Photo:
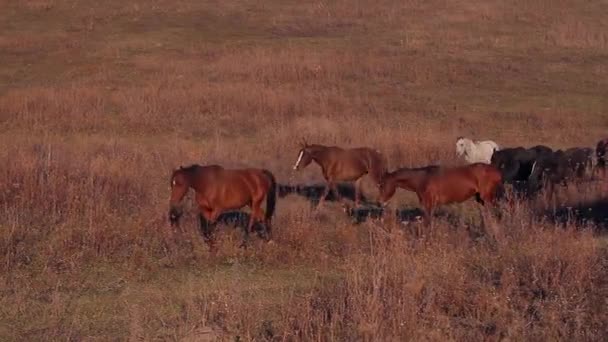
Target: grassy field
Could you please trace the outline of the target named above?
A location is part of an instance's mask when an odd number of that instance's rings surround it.
[[[220,229],[218,255],[210,255],[199,234],[190,195],[181,234],[170,231],[167,218],[171,169],[191,163],[270,168],[282,184],[318,183],[323,180],[316,165],[296,173],[291,168],[298,154],[298,140],[345,146],[371,146],[386,153],[391,167],[462,163],[453,154],[457,135],[494,140],[503,146],[531,146],[541,143],[553,147],[594,146],[608,131],[608,2],[567,0],[345,1],[95,1],[25,0],[0,3],[0,265],[0,340],[319,340],[605,340],[608,336],[608,250],[601,220],[585,223],[571,221],[559,225],[551,220],[567,206],[592,207],[601,218],[606,188],[594,183],[561,190],[558,200],[520,204],[501,220],[486,216],[482,225],[474,201],[448,206],[422,239],[415,240],[408,225],[370,220],[356,225],[334,202],[315,212],[305,198],[290,196],[279,199],[275,224],[275,245],[266,245],[257,239],[249,250],[238,249],[241,232],[226,225]],[[402,191],[392,200],[395,206],[412,209],[419,205],[413,195]],[[366,179],[365,194],[373,198],[376,191]]]

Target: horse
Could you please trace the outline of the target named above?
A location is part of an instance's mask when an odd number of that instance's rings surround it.
[[[387,172],[387,160],[383,154],[373,149],[365,147],[349,148],[347,149],[335,146],[328,146],[317,144],[310,144],[303,142],[301,144],[297,159],[293,167],[294,170],[301,170],[314,161],[321,167],[323,175],[327,183],[324,191],[320,198],[317,208],[321,207],[330,190],[341,202],[342,198],[336,188],[336,182],[355,182],[355,206],[358,206],[360,201],[360,183],[363,176],[369,174],[377,185],[381,180],[382,176]]]
[[[392,172],[387,172],[382,179],[379,185],[379,199],[381,204],[384,205],[394,196],[397,188],[400,188],[417,193],[427,179],[430,175],[438,173],[441,168],[437,165],[431,165],[429,166],[414,168],[400,168]]]
[[[496,167],[483,163],[476,163],[458,167],[436,169],[432,167],[426,169],[402,172],[399,177],[392,177],[399,180],[400,184],[404,187],[415,191],[423,208],[423,213],[425,225],[429,225],[435,209],[441,205],[463,202],[474,195],[477,202],[484,206],[488,203],[494,206],[502,188],[502,175]],[[385,203],[392,196],[390,187],[383,184],[382,198]],[[390,177],[386,183],[390,182]]]
[[[246,247],[249,236],[249,232],[253,230],[255,223],[262,223],[265,227],[266,232],[265,241],[270,241],[272,237],[271,221],[276,205],[276,192],[277,184],[274,176],[269,170],[252,168],[240,169],[226,169],[219,165],[211,165],[203,166],[195,164],[186,167],[181,166],[173,171],[171,177],[171,190],[169,220],[172,226],[177,226],[182,215],[181,202],[190,188],[194,189],[196,193],[195,199],[200,211],[199,219],[204,241],[213,248],[212,226],[216,223],[219,216],[229,210],[236,210],[247,206],[251,207],[251,212],[248,225],[244,232],[244,240],[240,247]],[[265,213],[261,206],[266,197],[266,209]]]
[[[506,148],[496,152],[492,155],[491,164],[496,167],[502,172],[503,182],[508,183],[514,183],[527,181],[532,171],[532,167],[534,163],[539,157],[553,153],[552,149],[543,145],[537,145],[527,149],[522,147]]]
[[[602,176],[606,176],[606,170],[608,155],[608,138],[604,138],[597,143],[595,152],[596,154],[597,162],[596,166],[597,170],[601,172]]]
[[[500,150],[498,144],[493,141],[489,140],[481,141],[474,141],[470,139],[463,137],[458,137],[456,141],[456,152],[458,156],[465,158],[466,162],[470,164],[479,162],[489,164],[491,163],[491,158],[494,152]]]
[[[555,185],[560,184],[567,187],[567,181],[572,180],[583,179],[592,166],[593,156],[593,149],[589,148],[581,148],[575,147],[564,150],[559,150],[549,154],[543,154],[534,162],[528,183],[530,193],[534,193],[541,188],[543,182],[547,184],[552,193]]]

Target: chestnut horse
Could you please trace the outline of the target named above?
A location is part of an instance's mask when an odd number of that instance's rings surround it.
[[[195,164],[188,167],[181,167],[173,171],[171,178],[171,192],[169,218],[172,226],[176,226],[182,214],[182,210],[179,205],[189,189],[193,188],[197,194],[195,198],[200,210],[199,218],[204,241],[213,247],[212,229],[209,225],[214,225],[221,214],[226,211],[240,209],[246,206],[250,207],[252,211],[250,215],[248,226],[244,231],[244,239],[241,246],[246,246],[250,232],[256,222],[264,224],[266,231],[266,240],[271,241],[271,219],[275,211],[276,197],[276,181],[274,176],[270,171],[262,169],[225,169],[218,165],[203,166]],[[266,198],[266,213],[261,207],[264,198]]]
[[[394,185],[416,192],[423,207],[425,224],[429,224],[437,206],[446,204],[463,202],[475,195],[477,202],[485,206],[486,201],[494,205],[499,191],[502,187],[502,175],[496,167],[483,163],[475,163],[464,166],[449,168],[437,168],[433,166],[424,168],[399,170],[392,175],[388,174],[380,184],[381,200],[384,205],[394,195]]]
[[[369,174],[378,185],[381,180],[382,176],[387,172],[387,162],[385,157],[379,152],[370,148],[364,147],[352,148],[346,149],[335,146],[327,146],[316,144],[309,144],[303,142],[293,169],[298,170],[302,169],[314,161],[321,167],[323,175],[327,183],[325,190],[320,199],[317,207],[321,206],[325,198],[331,190],[335,197],[342,200],[336,188],[336,182],[350,182],[355,181],[355,206],[358,206],[360,201],[360,181],[364,175]]]
[[[420,188],[424,185],[429,175],[438,173],[441,167],[434,165],[416,168],[401,168],[394,171],[386,173],[379,184],[380,202],[384,205],[395,193],[397,188],[400,188],[417,193]]]

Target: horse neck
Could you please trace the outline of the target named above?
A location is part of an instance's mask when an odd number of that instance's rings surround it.
[[[471,155],[475,155],[475,154],[477,151],[477,147],[475,143],[471,140],[465,140],[465,153],[471,156]]]
[[[388,163],[384,156],[378,152],[371,150],[367,152],[368,166],[370,174],[376,182],[380,182],[384,176],[387,172]]]
[[[198,176],[200,171],[205,169],[202,167],[198,166],[200,167],[195,167],[185,170],[184,171],[184,175],[188,183],[189,188],[196,189],[197,191],[200,184],[200,180]]]
[[[406,189],[413,191],[417,191],[421,184],[421,179],[424,178],[420,173],[425,171],[419,171],[407,169],[408,170],[402,170],[394,172],[390,177],[389,181],[393,182]]]
[[[325,158],[327,155],[328,148],[325,146],[319,145],[309,146],[309,152],[311,156],[311,159],[318,163],[319,165],[323,166],[325,165],[327,161]]]

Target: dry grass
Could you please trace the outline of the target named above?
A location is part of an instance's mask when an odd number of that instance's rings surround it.
[[[499,221],[487,216],[482,223],[474,203],[449,206],[422,240],[415,240],[408,226],[371,220],[356,226],[335,204],[315,213],[304,199],[289,195],[278,202],[275,246],[258,242],[246,251],[237,249],[240,233],[234,228],[221,229],[219,254],[212,257],[196,231],[195,210],[189,202],[182,235],[170,231],[166,221],[169,175],[173,167],[194,162],[270,168],[283,183],[321,181],[316,166],[296,174],[291,171],[298,138],[348,146],[370,145],[387,153],[392,166],[454,163],[453,142],[458,134],[494,140],[503,145],[593,146],[608,130],[607,6],[604,2],[556,1],[334,1],[330,2],[166,1],[8,1],[0,9],[0,162],[0,340],[208,340],[369,340],[606,340],[608,262],[602,222],[555,224],[538,214],[563,204],[538,201],[531,206],[522,204]],[[592,184],[563,190],[559,199],[575,206],[603,199],[606,191]],[[418,205],[413,195],[400,192],[395,200],[403,209]]]

